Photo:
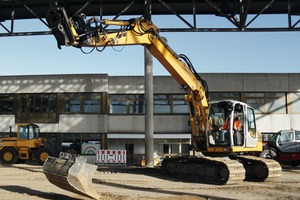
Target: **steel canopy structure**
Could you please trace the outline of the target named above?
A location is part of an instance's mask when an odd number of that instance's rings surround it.
[[[296,0],[184,0],[91,0],[0,0],[0,37],[35,35],[46,35],[51,34],[45,19],[44,19],[49,8],[53,5],[57,5],[65,7],[69,15],[73,16],[82,12],[89,16],[99,16],[101,19],[112,15],[114,19],[118,19],[121,15],[145,16],[145,13],[151,13],[151,16],[157,16],[174,15],[185,27],[160,27],[160,31],[165,32],[206,32],[255,31],[300,31],[300,23],[300,1]],[[45,29],[38,31],[15,31],[16,27],[16,20],[21,21],[17,24],[24,23],[31,19],[38,19],[38,22],[45,25]],[[285,19],[286,23],[282,26],[269,26],[266,22],[264,26],[256,27],[253,22],[262,17],[267,16],[271,18],[277,15],[282,15]],[[223,18],[228,23],[224,23],[226,27],[220,27],[213,25],[205,27],[200,23],[204,16]],[[211,23],[206,20],[206,24]]]
[[[127,20],[129,16],[142,16],[149,19],[159,16],[158,21],[165,16],[173,16],[176,20],[185,26],[169,27],[158,26],[161,32],[240,32],[275,31],[300,31],[299,21],[300,5],[300,0],[184,0],[101,0],[0,0],[0,37],[24,36],[41,35],[48,35],[52,34],[48,24],[45,19],[47,12],[53,5],[64,7],[69,17],[72,17],[82,13],[88,16],[97,16],[101,19],[105,18],[118,19],[125,15]],[[154,139],[153,112],[153,79],[152,58],[148,51],[145,51],[145,61],[144,65],[145,71],[145,150],[146,166],[153,166],[153,161],[154,147],[153,143]],[[260,18],[265,16],[272,17],[278,15],[286,17],[286,24],[278,26],[271,26],[267,23],[256,27],[253,22]],[[204,25],[201,22],[205,21],[207,25],[211,23],[206,17],[211,17],[216,17],[225,21],[226,26]],[[15,26],[24,23],[23,27],[29,28],[29,30],[21,31]],[[43,30],[39,31],[30,31],[43,24]],[[26,22],[32,20],[41,24],[34,24],[26,25]],[[113,29],[111,26],[103,28],[108,29]],[[158,22],[154,21],[155,25]]]

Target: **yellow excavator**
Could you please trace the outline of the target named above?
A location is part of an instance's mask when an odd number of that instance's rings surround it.
[[[126,20],[98,20],[96,16],[88,19],[82,14],[69,17],[63,7],[54,7],[48,11],[46,19],[58,43],[58,47],[65,46],[71,46],[79,48],[86,47],[93,48],[101,52],[107,47],[112,46],[135,45],[142,45],[164,66],[186,92],[185,100],[189,105],[190,114],[189,123],[191,127],[191,143],[193,155],[169,158],[163,159],[161,169],[169,173],[190,178],[202,182],[213,184],[235,184],[245,180],[258,181],[272,180],[281,175],[281,166],[275,160],[260,158],[256,155],[262,151],[262,146],[256,126],[255,116],[253,108],[242,102],[231,100],[208,102],[208,90],[206,82],[198,75],[188,58],[184,55],[175,53],[168,45],[166,39],[160,36],[158,28],[149,20],[142,18],[138,18]],[[49,181],[62,188],[95,198],[100,198],[92,186],[92,175],[98,167],[86,163],[79,157],[62,152],[59,158],[51,157],[45,162],[43,170]],[[233,128],[235,120],[239,120],[240,126],[238,131]],[[229,125],[226,130],[221,130],[226,120]],[[106,29],[111,25],[119,28],[115,29]],[[203,156],[199,156],[197,152],[201,152]]]

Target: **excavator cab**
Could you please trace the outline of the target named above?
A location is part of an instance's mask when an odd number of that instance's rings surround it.
[[[19,136],[18,134],[19,139],[30,139],[28,140],[37,139],[39,136],[39,131],[40,133],[39,127],[35,124],[20,124],[18,127],[19,131],[18,129]]]
[[[249,151],[261,151],[262,145],[258,144],[259,140],[259,137],[256,130],[256,125],[254,113],[254,109],[248,105],[242,102],[231,100],[223,100],[221,101],[216,101],[210,102],[210,106],[209,117],[207,128],[207,143],[208,149],[206,150],[210,153],[235,152],[245,152],[245,150],[249,149]]]

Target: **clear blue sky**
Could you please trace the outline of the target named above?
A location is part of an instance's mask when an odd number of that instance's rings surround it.
[[[199,73],[239,72],[244,73],[254,72],[255,73],[300,73],[300,63],[298,59],[300,51],[300,32],[225,32],[227,33],[210,32],[206,33],[200,32],[194,33],[189,32],[185,33],[161,33],[162,36],[166,37],[170,46],[179,54],[183,53],[188,56]],[[111,76],[118,75],[144,75],[144,50],[142,46],[127,46],[120,52],[115,51],[113,48],[109,47],[102,53],[96,51],[87,55],[83,54],[79,49],[71,47],[63,47],[61,51],[57,48],[54,36],[0,37],[1,54],[0,75],[20,75],[43,74],[67,74],[106,73]],[[284,27],[287,23],[287,18],[283,16],[278,16],[257,20],[253,23],[256,27],[275,26]],[[34,21],[35,22],[16,22],[15,32],[27,30],[29,31],[38,30],[47,30],[42,23]],[[205,17],[197,19],[201,26],[207,27],[211,26],[228,27],[228,21],[221,18],[220,19]],[[159,27],[184,27],[184,25],[178,23],[178,19],[174,20],[170,17],[154,17],[153,22]],[[154,64],[154,75],[169,75],[162,65],[155,61]],[[116,47],[114,48],[119,50],[123,47]]]

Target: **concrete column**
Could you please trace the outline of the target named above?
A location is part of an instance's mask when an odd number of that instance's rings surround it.
[[[108,149],[108,144],[107,133],[101,133],[101,149]]]
[[[153,114],[153,58],[149,51],[145,48],[144,47],[145,65],[145,118],[145,155],[146,167],[153,167],[154,165],[154,161],[153,157],[154,151],[154,141],[153,137],[154,133]],[[151,20],[151,0],[145,0],[145,12],[144,16],[146,19]]]
[[[145,49],[145,100],[146,104],[145,109],[146,107],[145,114],[145,152],[146,166],[149,167],[153,167],[154,165],[153,157],[154,149],[154,141],[153,137],[154,133],[153,112],[153,67],[152,63],[153,59],[151,54],[150,54],[146,48]]]

